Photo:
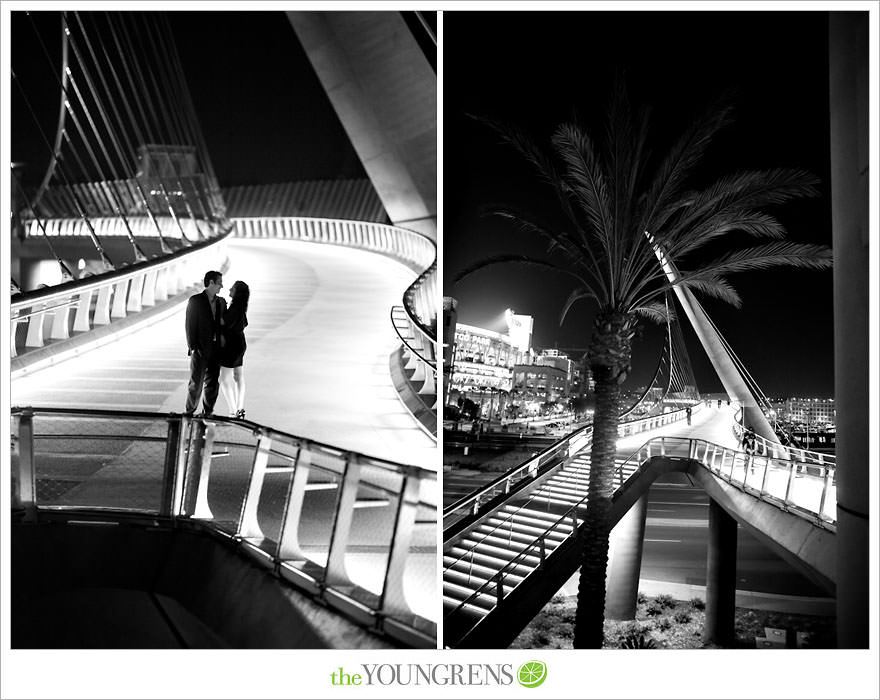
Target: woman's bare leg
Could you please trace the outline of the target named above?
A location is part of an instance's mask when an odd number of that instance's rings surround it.
[[[236,393],[236,410],[244,410],[244,401],[246,385],[242,366],[233,368],[233,374]]]
[[[228,412],[230,416],[235,416],[237,411],[237,405],[238,401],[237,394],[237,388],[233,378],[233,368],[221,367],[219,381],[221,393],[228,408]]]

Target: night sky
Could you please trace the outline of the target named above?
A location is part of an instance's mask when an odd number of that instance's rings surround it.
[[[486,127],[465,115],[484,116],[523,127],[537,140],[548,140],[555,126],[576,113],[588,123],[603,119],[614,71],[624,70],[632,102],[652,105],[654,151],[661,153],[722,90],[736,90],[736,122],[717,136],[692,184],[701,186],[731,171],[777,167],[804,168],[821,178],[821,198],[795,201],[766,210],[784,223],[793,242],[832,244],[829,175],[827,16],[819,12],[763,12],[479,13],[445,12],[444,17],[444,187],[443,206],[444,294],[458,298],[458,321],[502,331],[504,308],[535,316],[533,347],[587,348],[593,311],[588,302],[575,306],[560,329],[559,312],[572,287],[565,279],[519,264],[490,267],[453,285],[454,275],[470,262],[498,253],[526,253],[546,260],[545,244],[480,213],[497,204],[514,205],[549,223],[562,221],[549,188],[538,181],[528,163]],[[744,301],[741,311],[711,300],[700,299],[711,317],[767,395],[833,395],[832,271],[776,270],[730,276]],[[635,346],[632,385],[648,381],[656,366],[662,333],[650,326]],[[684,329],[700,391],[723,390],[689,325]]]
[[[255,12],[168,12],[181,61],[217,176],[222,187],[241,184],[260,184],[309,179],[366,177],[362,167],[284,12],[263,11]],[[32,25],[23,12],[14,12],[11,25],[12,63],[50,140],[54,139],[60,89],[38,44]],[[50,157],[16,88],[12,85],[13,159],[27,164],[25,176],[27,183],[39,182]],[[41,36],[57,66],[60,54],[60,21],[58,12],[33,12]],[[80,13],[88,21],[90,13]]]

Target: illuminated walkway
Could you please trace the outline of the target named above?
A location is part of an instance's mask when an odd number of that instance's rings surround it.
[[[245,281],[252,287],[245,364],[247,418],[304,437],[389,460],[436,469],[436,448],[399,402],[389,376],[389,355],[399,344],[389,321],[389,308],[399,303],[403,291],[412,280],[412,271],[383,255],[335,246],[289,241],[232,239],[229,246],[230,267],[224,276],[224,296],[235,280]],[[12,405],[174,412],[183,411],[189,370],[184,333],[184,307],[170,317],[106,346],[11,382]],[[221,395],[214,410],[221,415],[227,412]]]

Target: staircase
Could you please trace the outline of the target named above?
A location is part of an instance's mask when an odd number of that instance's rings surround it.
[[[527,494],[516,493],[502,505],[476,521],[470,529],[448,541],[444,553],[444,645],[456,647],[495,609],[502,597],[508,596],[538,569],[544,567],[548,558],[563,546],[574,547],[573,530],[582,522],[585,511],[590,469],[589,443],[570,460],[536,481]],[[616,459],[619,483],[623,483],[636,469],[636,464],[627,461],[628,454],[620,453]]]

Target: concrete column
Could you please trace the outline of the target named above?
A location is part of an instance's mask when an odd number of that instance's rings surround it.
[[[869,295],[868,260],[869,213],[868,86],[868,12],[830,12],[829,17],[829,52],[831,179],[834,276],[835,396],[837,414],[837,591],[837,639],[839,648],[867,648],[869,641],[869,532],[868,521],[870,485],[869,481],[868,322]]]
[[[605,614],[606,619],[623,620],[635,620],[648,500],[648,492],[641,496],[613,529],[610,536],[610,557],[607,576]]]
[[[737,552],[737,522],[714,499],[710,499],[706,589],[706,614],[702,638],[702,642],[729,645],[734,641],[735,631],[736,558]]]
[[[398,12],[312,11],[287,11],[287,15],[320,81],[390,218],[395,225],[420,232],[436,241],[436,143],[437,131],[436,102],[437,82],[435,72]],[[382,249],[388,249],[387,236],[381,235]]]

